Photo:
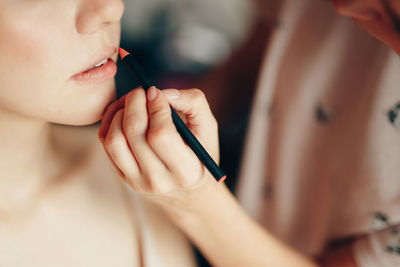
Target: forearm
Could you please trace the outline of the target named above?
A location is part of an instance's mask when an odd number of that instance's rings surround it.
[[[177,225],[183,230],[214,266],[294,266],[298,267],[307,266],[317,266],[313,262],[276,239],[248,216],[239,205],[236,200],[224,185],[218,184],[207,188],[207,192],[196,195],[201,197],[192,198],[185,206],[178,210],[177,208],[167,210]]]

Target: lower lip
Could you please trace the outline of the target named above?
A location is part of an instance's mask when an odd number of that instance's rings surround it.
[[[101,66],[75,75],[72,78],[72,80],[81,84],[85,84],[100,83],[106,81],[115,76],[115,75],[117,71],[117,66],[115,62],[111,59],[109,58],[107,62]]]

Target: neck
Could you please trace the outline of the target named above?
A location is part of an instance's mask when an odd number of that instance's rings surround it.
[[[15,205],[22,205],[26,202],[29,202],[48,182],[51,170],[50,166],[55,167],[55,154],[51,144],[50,131],[50,124],[46,122],[24,117],[14,114],[7,113],[0,110],[0,210],[4,210],[7,206],[10,210]]]

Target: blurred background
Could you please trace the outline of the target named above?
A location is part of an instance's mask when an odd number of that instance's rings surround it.
[[[125,0],[126,9],[122,22],[122,32],[121,47],[133,53],[142,65],[148,75],[160,89],[167,88],[187,89],[192,88],[198,88],[204,91],[219,125],[221,156],[221,166],[228,176],[226,183],[230,190],[234,191],[236,183],[243,143],[253,95],[261,62],[269,33],[269,24],[258,11],[253,0]],[[135,76],[130,73],[124,65],[119,62],[116,79],[118,98],[140,85]],[[200,253],[197,252],[199,266],[209,266]]]
[[[200,1],[192,0],[131,0],[125,1],[126,9],[122,22],[122,42],[121,46],[130,48],[142,62],[149,73],[160,86],[170,85],[174,87],[190,84],[192,79],[197,79],[219,65],[231,55],[234,49],[242,43],[248,33],[254,19],[254,7],[249,0],[204,0]],[[124,84],[125,79],[119,79]],[[125,92],[122,88],[121,94]]]

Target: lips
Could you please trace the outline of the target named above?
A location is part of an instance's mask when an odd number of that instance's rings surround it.
[[[98,53],[89,61],[90,63],[77,74],[73,75],[71,79],[77,82],[81,83],[85,83],[102,82],[114,76],[115,76],[117,69],[116,64],[112,58],[117,52],[117,47],[110,47],[104,50],[103,50]]]
[[[117,48],[115,47],[110,47],[106,49],[99,52],[89,61],[90,63],[88,64],[79,72],[77,74],[86,72],[93,68],[100,63],[103,62],[105,63],[108,59],[112,58],[116,53],[117,52]]]
[[[106,63],[99,66],[77,74],[72,77],[72,80],[81,84],[85,84],[100,83],[106,81],[115,76],[115,75],[117,71],[117,66],[115,62],[111,59],[109,58]]]

